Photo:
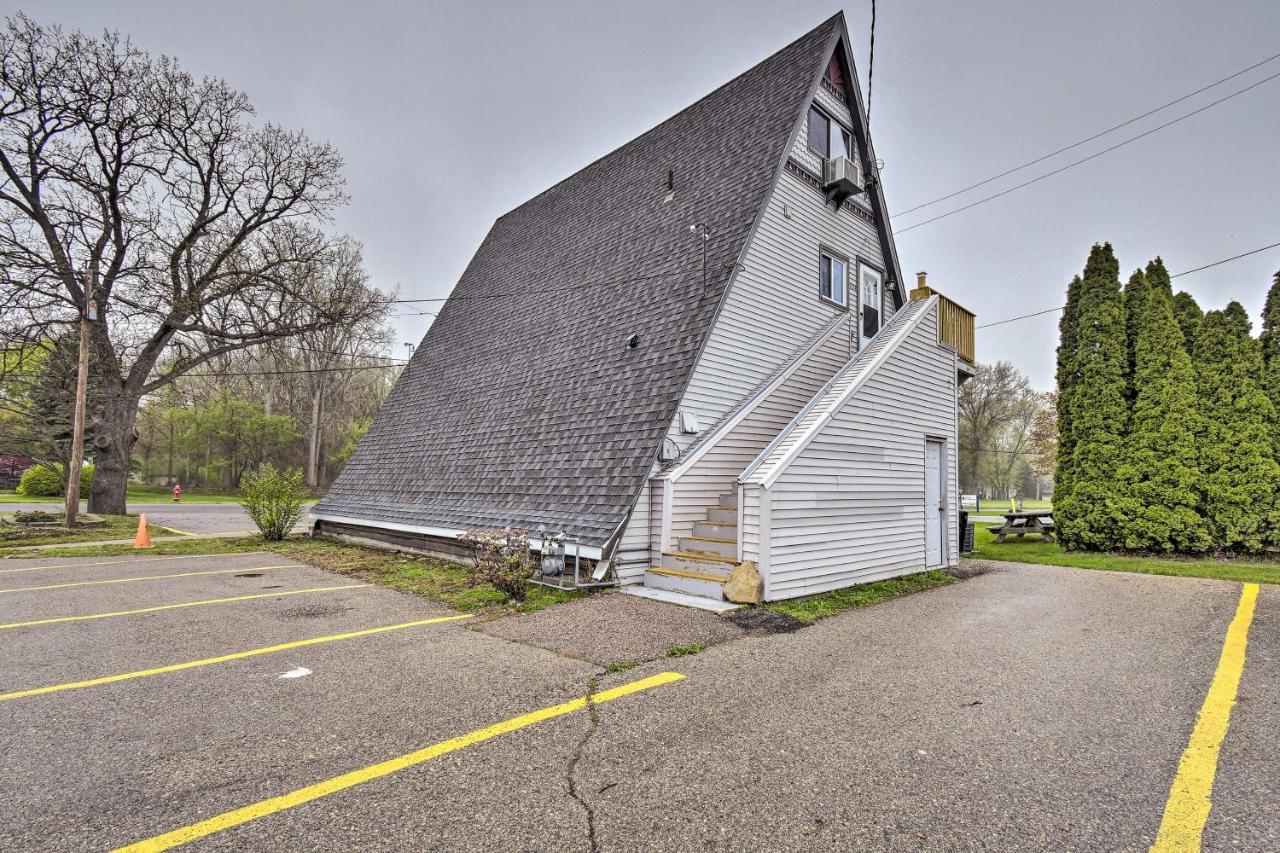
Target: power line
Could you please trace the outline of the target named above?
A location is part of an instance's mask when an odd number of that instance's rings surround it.
[[[1170,279],[1176,278],[1215,267],[1246,257],[1279,247],[1280,241],[1271,244],[1226,258],[1195,268],[1170,275]],[[1066,308],[1065,304],[1022,315],[1012,317],[976,326],[975,329],[982,329],[1014,322],[1060,311]]]
[[[1132,124],[1182,102],[1280,58],[1280,54],[1274,55],[1171,101],[1071,144],[955,191],[891,215],[891,217],[898,217],[952,198],[1047,160]]]
[[[385,304],[410,304],[443,302],[451,300],[479,300],[512,298],[524,296],[577,291],[592,287],[604,287],[622,284],[652,281],[686,275],[687,271],[675,271],[666,273],[607,280],[602,280],[580,283],[564,287],[520,290],[514,293],[499,293],[464,295],[455,295],[444,297],[387,300]]]
[[[973,208],[1004,196],[1102,156],[1183,121],[1280,77],[1280,72],[1274,74],[1188,113],[1103,149],[1079,160],[1067,164],[1044,174],[952,210],[907,227],[895,230],[895,234],[902,234],[923,226]]]

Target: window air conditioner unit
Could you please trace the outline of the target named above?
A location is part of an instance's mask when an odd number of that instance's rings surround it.
[[[834,195],[846,196],[854,195],[863,191],[863,177],[860,164],[845,157],[835,157],[826,161],[824,171],[824,189]]]

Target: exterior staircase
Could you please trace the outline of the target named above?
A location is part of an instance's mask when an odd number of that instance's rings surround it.
[[[644,585],[647,589],[664,591],[725,603],[723,610],[733,606],[726,603],[723,587],[733,569],[738,565],[737,542],[737,492],[719,495],[718,504],[707,509],[705,519],[694,524],[692,535],[677,537],[677,550],[663,553],[660,566],[650,568],[645,572]]]

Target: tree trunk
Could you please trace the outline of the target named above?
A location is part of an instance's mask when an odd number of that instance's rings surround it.
[[[306,485],[314,487],[318,484],[320,449],[322,402],[322,390],[318,388],[313,394],[311,422],[308,441],[308,459],[306,475]]]
[[[126,496],[130,459],[137,436],[135,428],[139,399],[126,395],[107,395],[102,404],[101,413],[94,423],[93,448],[95,470],[89,496],[88,509],[93,514],[123,515],[126,511]]]
[[[174,470],[174,441],[172,416],[170,416],[168,427],[168,448],[166,478],[166,483],[173,486]]]

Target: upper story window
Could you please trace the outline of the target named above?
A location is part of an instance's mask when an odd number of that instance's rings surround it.
[[[823,251],[820,255],[820,298],[842,305],[847,307],[847,269],[848,265],[846,260]]]
[[[815,106],[811,106],[808,118],[808,146],[825,159],[832,159],[842,157],[853,159],[852,154],[853,149],[851,135],[849,130]]]

